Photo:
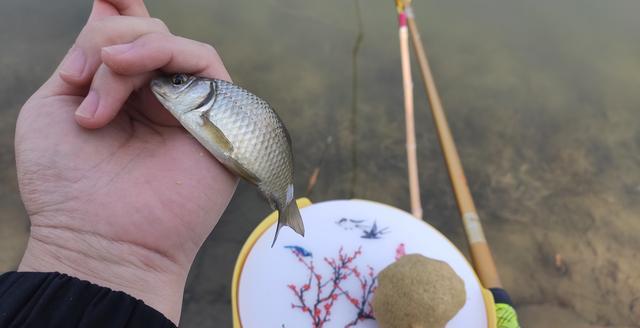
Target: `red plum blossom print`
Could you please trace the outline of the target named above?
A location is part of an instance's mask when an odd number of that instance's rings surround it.
[[[361,321],[374,320],[372,307],[370,302],[375,291],[377,280],[377,274],[371,266],[364,266],[364,270],[360,268],[356,262],[362,254],[362,248],[360,247],[351,253],[347,252],[341,246],[336,257],[324,257],[321,263],[324,269],[329,269],[330,274],[323,277],[318,267],[311,252],[299,246],[285,246],[307,270],[308,274],[306,280],[298,284],[289,284],[288,287],[294,296],[294,300],[291,304],[291,308],[306,313],[311,320],[311,327],[320,328],[332,320],[332,308],[341,301],[354,308],[354,316],[350,321],[342,323],[345,327],[354,327]],[[404,253],[404,245],[400,244],[396,252],[396,259],[400,252]],[[351,288],[346,287],[348,281]],[[353,288],[355,282],[358,288]]]

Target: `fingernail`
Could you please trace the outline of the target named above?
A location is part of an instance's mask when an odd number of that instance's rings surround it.
[[[132,43],[124,43],[126,44],[112,45],[114,46],[103,47],[102,50],[110,54],[115,55],[121,55],[129,51],[133,48]]]
[[[94,117],[98,107],[99,101],[97,92],[91,90],[75,112],[75,115],[85,118],[90,119]]]
[[[60,73],[69,76],[80,78],[84,70],[86,63],[86,57],[84,54],[83,50],[77,47],[73,47],[73,48],[68,55],[61,66]]]

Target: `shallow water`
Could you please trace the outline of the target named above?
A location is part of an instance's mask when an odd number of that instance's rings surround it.
[[[640,327],[640,128],[640,19],[640,1],[550,0],[523,1],[489,0],[478,2],[451,0],[416,2],[416,16],[449,119],[502,279],[519,309],[522,324],[528,327]],[[360,1],[361,30],[358,23],[355,0],[174,1],[160,0],[148,3],[152,14],[164,20],[174,33],[215,44],[235,81],[270,101],[287,124],[294,141],[297,168],[296,189],[302,192],[313,169],[320,166],[320,178],[310,197],[315,201],[353,197],[371,199],[408,209],[401,82],[395,14],[390,1]],[[4,0],[0,5],[0,94],[4,105],[0,111],[0,272],[15,268],[23,251],[28,225],[17,190],[12,146],[15,119],[22,103],[43,82],[71,44],[89,12],[88,1],[66,0],[42,6],[42,2],[31,0]],[[192,270],[185,296],[182,322],[184,327],[230,326],[230,278],[235,258],[244,240],[269,209],[253,188],[242,183],[232,203],[199,255]],[[466,252],[466,244],[418,74],[414,74],[418,147],[423,205],[426,219]]]

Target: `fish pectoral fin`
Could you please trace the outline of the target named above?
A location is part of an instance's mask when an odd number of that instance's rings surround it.
[[[240,163],[233,158],[229,157],[225,164],[232,172],[246,180],[255,185],[259,185],[261,181],[257,176],[247,169]]]
[[[205,133],[218,145],[225,154],[231,154],[233,151],[233,145],[228,139],[222,131],[205,116],[202,116],[202,128]]]
[[[202,117],[203,119],[203,129],[211,139],[213,139],[227,157],[224,163],[232,172],[250,182],[257,185],[261,182],[259,178],[240,163],[231,157],[233,153],[234,149],[232,144],[221,130],[206,117],[209,116],[203,113]]]

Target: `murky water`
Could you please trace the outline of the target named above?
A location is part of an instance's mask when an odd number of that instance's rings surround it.
[[[534,0],[522,1],[496,0],[474,1],[418,1],[414,8],[465,168],[505,284],[519,308],[522,323],[528,327],[640,327],[640,82],[640,2],[633,0]],[[293,136],[297,169],[296,190],[304,190],[310,173],[320,166],[319,180],[310,197],[316,201],[352,197],[372,199],[407,209],[409,205],[405,162],[401,82],[396,23],[391,1],[360,1],[360,25],[355,0],[157,1],[148,4],[153,15],[163,18],[174,33],[215,44],[235,81],[269,100],[278,110]],[[15,268],[23,250],[28,226],[17,190],[12,146],[15,118],[22,103],[50,73],[73,40],[89,10],[88,1],[68,0],[45,4],[34,0],[4,0],[0,5],[0,94],[3,104],[0,113],[0,272]],[[230,326],[229,285],[233,264],[243,241],[268,210],[254,189],[242,183],[227,212],[197,258],[186,290],[183,327]],[[467,247],[418,75],[415,79],[420,172],[426,218],[465,251]]]

